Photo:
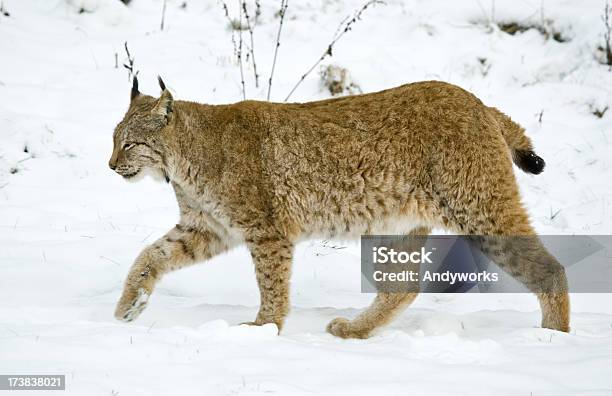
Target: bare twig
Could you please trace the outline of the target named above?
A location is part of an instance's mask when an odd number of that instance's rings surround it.
[[[233,51],[235,56],[237,56],[238,51],[234,33],[235,29],[233,28],[234,26],[234,22],[230,16],[229,15],[229,11],[227,6],[225,2],[222,3],[222,4],[225,16],[228,21],[230,27],[232,31],[232,36],[231,36],[233,47]]]
[[[9,17],[10,15],[10,13],[4,8],[4,4],[3,1],[0,1],[0,14],[6,17]]]
[[[287,102],[298,87],[313,70],[328,56],[332,56],[333,47],[346,33],[350,31],[355,23],[360,20],[363,13],[370,6],[378,4],[386,4],[380,0],[369,0],[359,9],[353,14],[352,18],[345,18],[340,25],[326,49],[318,59],[300,78],[283,101]]]
[[[229,23],[232,24],[232,21],[229,15],[229,11],[226,3],[224,2],[222,2],[222,6],[224,11],[224,14],[228,20]]]
[[[604,114],[605,115],[609,108],[610,107],[606,105],[605,107],[601,108],[596,107],[593,103],[589,105],[591,113],[598,118],[603,118]]]
[[[254,25],[256,25],[258,21],[261,14],[261,7],[260,0],[255,0],[255,6],[256,8],[254,20]]]
[[[609,5],[608,1],[606,1],[604,9],[604,13],[601,17],[604,23],[605,27],[604,38],[605,42],[605,46],[606,64],[608,65],[612,65],[612,46],[611,42],[612,36],[612,22],[610,16],[612,10]]]
[[[167,0],[164,0],[163,3],[162,15],[161,17],[160,30],[162,31],[164,30],[165,14],[166,12]]]
[[[257,70],[257,64],[255,59],[254,32],[258,20],[261,13],[261,6],[259,0],[255,0],[255,11],[254,18],[250,15],[246,4],[246,0],[238,0],[238,17],[234,18],[230,16],[229,9],[226,2],[222,0],[221,4],[230,29],[232,33],[232,41],[235,58],[240,70],[242,94],[244,100],[246,97],[246,93],[244,73],[244,62],[248,63],[251,58],[256,87],[259,88],[259,74]],[[245,42],[242,36],[243,30],[248,30],[250,38],[250,45]],[[236,38],[236,31],[238,31],[238,38]]]
[[[239,10],[239,41],[238,54],[237,54],[239,65],[241,80],[242,92],[243,100],[246,100],[246,94],[244,76],[242,56],[243,43],[242,32],[242,5],[242,1],[238,0]]]
[[[233,50],[234,54],[236,57],[236,62],[238,63],[240,72],[241,80],[241,86],[243,99],[246,99],[246,94],[243,69],[242,56],[242,17],[241,13],[242,11],[241,4],[241,0],[238,0],[239,4],[240,16],[239,20],[232,19],[229,14],[229,10],[227,4],[224,2],[222,2],[222,6],[224,11],[225,16],[228,21],[232,33],[231,40],[232,38]],[[235,30],[239,30],[239,43],[237,43],[235,35]]]
[[[280,45],[280,39],[283,23],[287,8],[288,4],[288,0],[281,0],[281,5],[279,13],[280,18],[279,27],[277,35],[276,44],[271,71],[268,83],[268,87],[267,100],[269,101],[270,99],[272,83],[276,62],[277,59],[278,49]]]
[[[100,258],[108,261],[113,263],[113,264],[121,266],[119,265],[122,265],[118,262],[114,260],[104,256],[99,256]]]
[[[252,64],[253,68],[255,83],[256,88],[259,88],[259,76],[257,70],[257,66],[255,58],[254,45],[254,35],[253,33],[256,26],[257,20],[260,12],[260,8],[259,1],[256,1],[256,10],[255,17],[252,24],[246,5],[246,1],[244,0],[242,2],[242,8],[245,16],[247,27],[250,37],[250,46],[249,51]]]
[[[553,210],[551,206],[550,211],[550,220],[554,220],[557,216],[562,210],[563,209],[560,209],[556,211],[553,214]]]
[[[24,158],[17,161],[17,163],[22,163],[31,159],[35,158],[35,157],[31,155],[29,156]]]
[[[541,124],[542,124],[543,117],[544,111],[544,109],[543,109],[538,113],[536,113],[536,115],[538,118],[538,123]]]
[[[122,65],[128,70],[128,81],[132,81],[133,77],[137,76],[138,72],[139,71],[134,71],[134,63],[135,59],[131,54],[128,47],[127,40],[124,44],[125,51],[127,55],[127,62]]]

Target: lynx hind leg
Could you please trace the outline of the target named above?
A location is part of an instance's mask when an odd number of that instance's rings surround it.
[[[345,319],[340,317],[333,320],[328,324],[326,330],[331,334],[343,338],[351,338],[364,339],[370,337],[375,330],[389,323],[404,309],[413,302],[418,293],[378,293],[374,301],[367,309],[352,320]]]
[[[449,229],[470,235],[483,236],[481,250],[503,270],[525,285],[529,290],[538,296],[542,312],[542,327],[569,332],[569,296],[567,288],[567,281],[564,269],[542,244],[530,224],[528,215],[521,203],[517,187],[509,172],[505,183],[487,183],[494,191],[490,196],[501,197],[497,199],[477,200],[465,205],[458,210],[459,205],[455,203],[453,212],[447,204],[446,218],[451,219]]]
[[[256,277],[260,292],[260,308],[254,321],[243,323],[258,326],[270,323],[275,323],[280,333],[290,308],[289,299],[289,287],[292,261],[293,243],[280,236],[272,236],[249,238],[247,241],[255,267]]]
[[[523,284],[538,297],[542,314],[541,327],[566,332],[570,331],[570,305],[567,282],[564,268],[545,248],[537,236],[527,236],[486,237],[481,247],[484,253],[498,264],[500,268],[512,276]]]
[[[396,292],[379,292],[370,306],[353,320],[349,320],[341,317],[333,320],[328,324],[326,330],[331,334],[343,338],[351,338],[364,339],[369,337],[373,334],[375,330],[389,323],[400,313],[412,303],[418,294],[418,289],[411,293],[404,290],[399,290]],[[420,227],[408,233],[411,236],[427,236],[432,230],[426,227]],[[409,243],[414,243],[421,246],[422,240],[408,239]]]
[[[116,307],[115,316],[118,320],[129,322],[137,318],[145,308],[156,283],[160,280],[163,274],[186,266],[194,263],[198,260],[204,260],[227,249],[227,245],[215,234],[207,232],[200,232],[177,225],[164,236],[142,251],[135,261],[125,281],[123,293]]]

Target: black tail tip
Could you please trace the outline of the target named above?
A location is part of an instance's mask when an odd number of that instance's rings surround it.
[[[529,173],[536,174],[540,174],[544,170],[545,166],[545,161],[534,152],[530,150],[515,150],[516,157],[515,162],[518,167],[524,171]]]

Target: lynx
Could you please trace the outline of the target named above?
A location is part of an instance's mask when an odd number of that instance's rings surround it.
[[[123,321],[133,321],[143,310],[156,284],[165,273],[205,260],[245,243],[252,257],[260,293],[260,309],[252,325],[276,324],[280,332],[289,311],[289,288],[293,250],[296,242],[309,238],[357,237],[362,234],[385,233],[428,235],[434,227],[465,235],[536,235],[521,201],[512,166],[513,161],[521,170],[538,175],[544,168],[544,161],[536,155],[523,129],[499,110],[487,106],[469,92],[448,83],[433,81],[413,83],[379,92],[305,103],[276,103],[248,101],[225,105],[209,105],[175,100],[160,78],[161,94],[159,99],[139,93],[137,78],[133,80],[129,110],[115,129],[110,168],[128,180],[149,171],[172,184],[180,211],[180,221],[160,239],[142,251],[131,268],[114,316]],[[542,327],[569,332],[569,299],[564,269],[535,237],[528,245],[496,252],[497,264],[538,295],[542,313]],[[328,324],[327,331],[342,338],[367,338],[413,301],[418,293],[379,293],[366,310],[352,320],[337,318]],[[551,288],[544,294],[535,287],[536,281],[546,278]]]

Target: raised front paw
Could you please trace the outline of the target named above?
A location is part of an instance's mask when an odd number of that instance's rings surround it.
[[[137,318],[145,308],[150,294],[144,288],[140,288],[135,291],[126,289],[117,305],[115,313],[115,318],[122,321],[130,322]]]
[[[346,339],[350,338],[363,339],[368,338],[370,334],[368,330],[361,328],[357,326],[352,322],[347,319],[343,318],[336,318],[330,322],[327,326],[326,330],[331,334],[338,337]]]

